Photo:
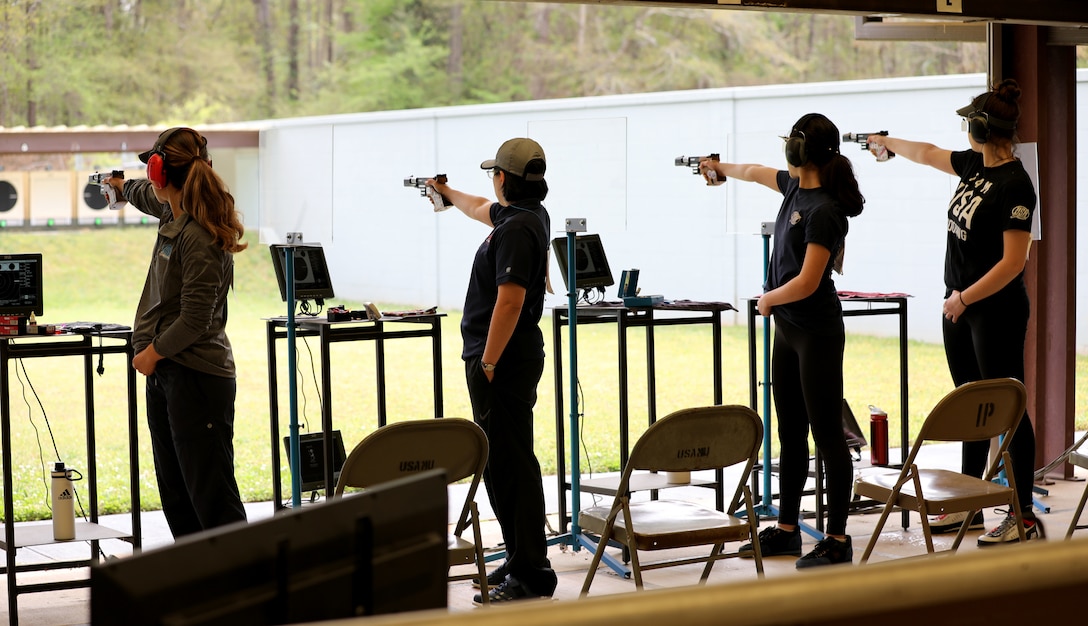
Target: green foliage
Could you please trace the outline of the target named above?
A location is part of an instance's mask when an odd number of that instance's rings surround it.
[[[181,120],[190,125],[291,116],[701,88],[910,75],[976,72],[985,70],[984,44],[854,41],[852,17],[768,12],[472,0],[340,0],[171,2],[167,0],[50,0],[0,3],[0,125],[154,124]]]

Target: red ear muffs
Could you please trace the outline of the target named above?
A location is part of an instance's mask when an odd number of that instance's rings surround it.
[[[150,152],[146,162],[146,177],[156,189],[161,189],[168,185],[168,174],[164,147],[169,139],[179,128],[175,127],[163,132],[158,139]]]
[[[156,189],[163,189],[167,184],[167,178],[165,154],[161,150],[157,150],[148,157],[146,169],[146,175],[148,179]]]

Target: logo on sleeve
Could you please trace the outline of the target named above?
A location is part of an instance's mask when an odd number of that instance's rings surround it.
[[[1012,209],[1011,214],[1011,218],[1019,220],[1024,221],[1028,220],[1030,215],[1028,208],[1022,205],[1018,205]]]

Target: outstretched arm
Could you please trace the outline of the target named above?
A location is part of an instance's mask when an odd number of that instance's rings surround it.
[[[934,144],[913,141],[892,137],[872,134],[868,139],[871,151],[876,155],[877,151],[873,146],[883,146],[894,153],[917,163],[930,166],[951,175],[956,175],[951,163],[952,151],[940,148]]]
[[[490,216],[490,208],[494,201],[487,198],[468,194],[455,189],[446,184],[439,183],[433,179],[429,179],[427,183],[444,196],[468,217],[481,222],[488,226],[493,227]]]
[[[707,159],[700,162],[700,171],[704,173],[712,169],[716,171],[720,179],[732,178],[749,182],[755,182],[763,185],[775,191],[780,192],[777,181],[778,169],[756,164],[738,164],[715,161]]]

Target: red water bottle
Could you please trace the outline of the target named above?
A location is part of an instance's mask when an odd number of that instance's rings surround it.
[[[889,464],[888,416],[886,412],[875,406],[869,404],[871,421],[870,426],[871,435],[870,440],[870,459],[872,465],[885,466]]]

